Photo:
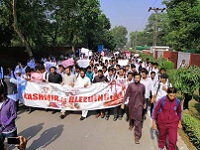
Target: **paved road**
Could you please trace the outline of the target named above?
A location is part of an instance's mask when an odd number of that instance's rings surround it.
[[[89,117],[83,121],[79,121],[80,113],[73,113],[68,115],[65,119],[61,120],[59,117],[59,113],[53,114],[49,111],[47,112],[43,110],[37,110],[29,114],[26,112],[21,112],[18,116],[17,122],[18,130],[19,135],[23,135],[28,138],[28,150],[157,150],[156,140],[152,140],[150,131],[150,127],[151,123],[149,118],[145,121],[143,131],[143,135],[140,145],[135,145],[134,140],[133,131],[128,131],[128,124],[125,120],[125,116],[122,120],[112,121],[113,117],[112,115],[108,121],[100,118],[96,119],[94,115],[90,113]]]

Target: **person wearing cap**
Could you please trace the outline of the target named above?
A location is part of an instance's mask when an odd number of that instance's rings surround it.
[[[62,76],[58,73],[56,72],[57,68],[53,66],[53,68],[52,66],[49,70],[50,72],[48,78],[48,82],[54,83],[58,83],[58,84],[62,83]]]
[[[160,77],[159,81],[155,83],[155,84],[152,91],[152,95],[151,104],[152,102],[151,109],[151,113],[152,115],[152,110],[155,103],[164,96],[167,95],[167,89],[170,87],[172,87],[172,85],[168,80],[168,75],[166,74],[161,74]]]

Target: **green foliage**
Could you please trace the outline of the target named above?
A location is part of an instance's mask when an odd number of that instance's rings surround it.
[[[153,42],[154,26],[156,22],[155,21],[157,18],[157,29],[158,27],[157,36],[157,45],[166,45],[165,39],[164,38],[168,31],[168,15],[165,13],[157,13],[157,17],[156,18],[156,14],[151,14],[149,18],[148,17],[148,22],[144,30],[139,32],[137,31],[129,33],[130,39],[128,46],[133,48],[136,45],[143,46],[148,45],[146,46],[150,46],[154,43]]]
[[[153,57],[154,56],[143,54],[144,53],[140,53],[140,57],[141,56],[143,61],[144,61],[148,58],[150,61],[151,62],[158,62],[159,66],[159,68],[165,68],[166,70],[170,70],[174,69],[174,63],[170,61],[163,58],[159,58],[158,60]]]
[[[16,1],[17,19],[17,25],[21,32],[25,37],[28,42],[33,49],[41,49],[47,46],[82,46],[94,49],[100,44],[106,45],[107,48],[114,47],[113,37],[109,30],[111,27],[110,20],[102,12],[100,8],[100,4],[98,0],[43,0],[45,1],[37,0],[32,1],[26,0]],[[5,36],[0,37],[0,45],[11,46],[23,46],[19,39],[17,38],[13,30],[12,24],[13,20],[12,16],[11,1],[5,0],[0,0],[0,34]]]
[[[142,53],[140,53],[140,55],[143,61],[146,61],[147,57],[150,61],[151,62],[156,62],[157,61],[153,56],[144,54]]]
[[[177,70],[177,72],[175,73],[173,81],[174,81],[173,86],[174,84],[175,88],[177,88],[180,92],[185,93],[192,95],[193,95],[194,91],[198,89],[200,86],[200,68],[196,66],[190,66],[189,68],[185,68]]]
[[[168,17],[169,18],[168,22],[169,26],[169,31],[165,38],[167,42],[168,45],[179,51],[189,49],[200,49],[200,36],[199,38],[200,30],[200,23],[199,25],[200,19],[200,1],[198,0],[171,0],[165,0],[163,4],[166,4]]]
[[[186,113],[183,114],[183,119],[182,123],[183,125],[183,129],[188,136],[190,140],[194,145],[197,149],[200,149],[200,130],[199,121],[197,119]]]
[[[165,68],[167,70],[174,69],[174,63],[161,57],[161,59],[160,57],[157,61],[159,65],[160,68]]]
[[[112,29],[111,30],[111,35],[113,36],[116,47],[117,48],[124,48],[124,46],[126,46],[127,41],[127,37],[126,37],[128,33],[127,28],[123,26],[117,26]]]

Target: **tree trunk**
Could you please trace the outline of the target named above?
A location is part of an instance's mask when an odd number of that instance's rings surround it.
[[[22,41],[28,53],[29,57],[32,57],[33,55],[31,48],[29,44],[21,32],[17,26],[17,21],[16,6],[16,1],[18,0],[12,0],[12,4],[10,5],[12,5],[12,9],[13,21],[13,26],[14,30],[20,38]]]

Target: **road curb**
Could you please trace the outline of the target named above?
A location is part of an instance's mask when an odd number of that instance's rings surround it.
[[[177,150],[190,150],[188,148],[180,136],[178,135],[177,148]]]

